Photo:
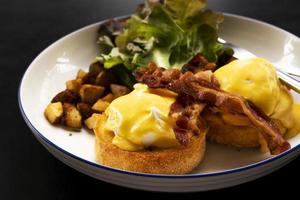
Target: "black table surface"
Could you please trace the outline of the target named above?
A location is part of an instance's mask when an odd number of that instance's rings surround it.
[[[31,62],[43,49],[61,37],[77,29],[92,23],[108,18],[133,13],[135,6],[142,0],[48,0],[0,0],[0,61],[1,71],[0,75],[1,99],[0,120],[2,127],[0,143],[0,199],[63,199],[84,196],[95,195],[99,198],[108,193],[112,196],[116,194],[131,193],[142,195],[142,191],[128,189],[103,182],[87,176],[72,169],[54,158],[34,137],[21,117],[17,101],[17,92],[22,75]],[[300,22],[299,1],[293,0],[253,0],[249,1],[233,0],[209,0],[209,7],[217,10],[252,17],[273,24],[299,36],[300,36]],[[272,191],[277,191],[277,193],[297,191],[297,184],[292,184],[292,180],[299,177],[300,163],[300,157],[286,166],[271,174],[257,180],[230,188],[208,192],[209,195],[220,194],[230,194],[234,196],[236,191],[246,193],[248,198],[257,196],[259,192],[268,192],[264,189],[268,186],[272,186]],[[157,197],[163,194],[149,193],[149,197]],[[203,194],[192,194],[202,197]],[[191,194],[184,194],[186,198]]]

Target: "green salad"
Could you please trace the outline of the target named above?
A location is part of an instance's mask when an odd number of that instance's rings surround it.
[[[100,52],[97,60],[101,62],[106,69],[111,69],[117,76],[120,81],[125,85],[131,87],[135,82],[132,72],[137,68],[142,66],[146,66],[151,62],[160,67],[169,68],[178,68],[180,69],[198,54],[202,55],[209,61],[217,64],[225,57],[232,56],[233,52],[231,49],[226,49],[222,44],[218,43],[218,31],[219,25],[224,19],[222,14],[206,9],[206,0],[166,0],[162,1],[156,0],[147,0],[144,4],[139,6],[135,14],[126,19],[112,20],[102,25],[99,30],[99,37],[98,41]]]

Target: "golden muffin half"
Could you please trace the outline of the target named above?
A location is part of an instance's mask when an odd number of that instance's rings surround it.
[[[96,157],[98,162],[104,165],[125,170],[147,173],[160,174],[184,174],[190,172],[202,161],[205,152],[206,138],[206,130],[197,135],[192,136],[187,145],[181,145],[176,138],[173,129],[173,123],[172,119],[169,115],[170,107],[176,98],[176,94],[162,89],[154,90],[149,90],[147,86],[142,84],[136,84],[134,91],[127,95],[115,99],[101,116],[97,126],[94,130],[96,137]]]

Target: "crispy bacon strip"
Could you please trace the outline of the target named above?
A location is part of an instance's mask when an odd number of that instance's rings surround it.
[[[174,120],[175,118],[175,124],[173,128],[175,135],[177,139],[181,144],[186,145],[189,143],[190,138],[194,135],[198,135],[204,132],[207,128],[206,122],[200,118],[200,115],[205,106],[205,104],[197,102],[192,96],[184,94],[179,94],[176,99],[176,100],[171,106],[169,114]]]
[[[152,64],[145,68],[139,68],[135,73],[136,80],[148,85],[151,88],[166,88],[179,94],[189,95],[199,102],[205,103],[209,106],[214,106],[221,110],[221,111],[246,115],[250,120],[254,126],[258,128],[266,141],[272,154],[278,154],[290,148],[290,144],[282,137],[278,128],[272,121],[272,120],[261,111],[252,103],[241,96],[225,92],[220,89],[219,84],[212,74],[210,77],[206,72],[201,72],[194,74],[190,72],[182,73],[176,69],[167,69],[159,68]],[[176,126],[174,131],[176,135]]]
[[[190,62],[184,65],[182,71],[185,72],[190,71],[194,73],[196,73],[200,71],[204,71],[209,70],[214,71],[216,68],[217,67],[215,63],[209,62],[203,55],[199,54],[197,54]]]

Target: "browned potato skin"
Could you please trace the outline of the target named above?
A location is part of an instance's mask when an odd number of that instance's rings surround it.
[[[82,80],[82,84],[95,84],[95,81],[96,77],[93,77],[88,74],[90,73],[88,73],[80,80]]]
[[[101,85],[102,86],[107,87],[112,83],[116,82],[116,79],[111,70],[104,70],[100,72],[97,76],[95,80],[95,84],[97,85]]]
[[[80,69],[77,73],[76,79],[66,81],[66,90],[59,93],[52,99],[51,103],[55,103],[60,102],[61,106],[61,116],[57,116],[53,115],[46,116],[46,112],[47,108],[45,110],[45,115],[50,123],[57,123],[62,122],[66,126],[71,128],[78,129],[82,127],[82,120],[86,120],[96,113],[101,113],[105,111],[105,110],[114,99],[129,93],[130,89],[122,85],[113,84],[117,82],[115,76],[110,69],[104,69],[104,65],[97,61],[91,64],[88,72]]]
[[[66,103],[76,103],[78,100],[78,96],[69,90],[65,90],[59,93],[52,99],[51,103],[59,102]]]
[[[105,89],[104,87],[87,84],[84,84],[79,91],[79,94],[81,98],[81,101],[85,103],[91,104],[95,103],[98,99],[102,97],[103,94]]]
[[[92,110],[96,112],[104,112],[109,105],[111,103],[101,100],[103,99],[99,99],[92,107]]]
[[[79,111],[83,119],[86,119],[90,117],[93,113],[93,111],[90,105],[89,104],[80,102],[80,103],[77,104],[77,108]]]
[[[85,70],[80,69],[77,74],[76,79],[82,79],[85,75],[86,77],[87,72],[83,71]]]
[[[102,98],[102,100],[110,103],[114,100],[114,97],[112,93],[110,93],[108,94]]]
[[[78,94],[78,93],[80,89],[82,84],[82,80],[80,79],[76,79],[74,80],[70,80],[66,82],[66,86],[67,90],[68,90],[76,94]]]
[[[110,84],[110,88],[112,93],[115,99],[116,98],[117,98],[124,95],[128,94],[130,91],[130,89],[125,86],[120,85],[116,84]]]
[[[103,64],[102,64],[98,61],[93,63],[92,63],[89,68],[89,72],[88,72],[90,76],[96,77],[98,74],[104,70]]]
[[[85,84],[96,84],[96,78],[100,72],[102,72],[104,69],[103,65],[99,62],[94,62],[96,63],[92,63],[89,68],[89,72],[84,75],[81,79],[82,79],[82,83]]]
[[[57,102],[55,103],[50,103],[47,107],[44,112],[44,114],[46,118],[51,124],[55,124],[60,123],[61,119],[63,115],[63,106],[61,102]]]
[[[63,113],[64,111],[63,117],[63,121],[64,125],[65,125],[70,128],[79,129],[82,127],[82,118],[79,111],[77,109],[74,105],[67,103],[63,103]]]

